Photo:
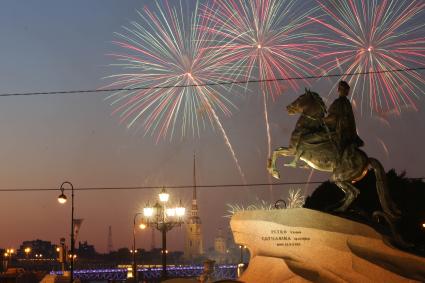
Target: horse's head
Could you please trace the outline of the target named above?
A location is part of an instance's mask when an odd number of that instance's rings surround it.
[[[312,117],[323,117],[326,113],[326,107],[320,95],[305,88],[305,93],[299,96],[297,99],[287,106],[287,110],[289,115],[294,115],[300,113],[306,114]]]

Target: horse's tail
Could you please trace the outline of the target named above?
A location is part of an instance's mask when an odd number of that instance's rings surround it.
[[[373,158],[369,158],[369,164],[374,170],[376,178],[376,187],[379,199],[383,212],[390,218],[395,221],[401,217],[401,213],[394,202],[392,200],[388,190],[387,181],[385,171],[381,163],[377,159]]]
[[[376,186],[378,194],[382,209],[382,211],[375,211],[373,214],[374,219],[378,221],[381,219],[384,219],[390,227],[392,238],[390,242],[395,244],[401,247],[408,248],[414,247],[411,243],[405,241],[397,229],[398,223],[401,217],[401,213],[389,195],[387,184],[385,171],[382,165],[378,160],[373,158],[369,158],[369,164],[374,170],[376,178]]]

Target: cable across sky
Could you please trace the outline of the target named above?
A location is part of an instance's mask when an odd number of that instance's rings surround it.
[[[72,94],[95,93],[106,92],[129,91],[141,90],[158,89],[183,88],[226,85],[239,84],[260,83],[278,81],[303,80],[335,77],[352,76],[367,75],[385,73],[410,72],[421,71],[425,70],[425,67],[413,67],[411,68],[397,69],[361,72],[344,73],[334,74],[315,75],[309,76],[305,76],[282,78],[271,79],[257,80],[246,80],[226,81],[210,83],[198,84],[176,85],[149,87],[122,88],[100,89],[75,90],[59,91],[48,91],[32,92],[10,93],[6,93],[0,94],[0,97],[21,96],[48,95],[61,94]]]
[[[265,183],[236,184],[227,184],[205,185],[196,185],[196,188],[218,188],[241,187],[252,187],[275,186],[303,185],[314,184],[321,184],[330,180],[324,180],[320,181],[315,181],[293,182],[287,182]],[[132,190],[141,190],[158,189],[164,186],[136,186],[134,187],[76,187],[75,186],[74,191],[95,191]],[[30,192],[53,191],[58,191],[58,188],[37,188],[33,189],[25,188],[20,189],[0,189],[0,193],[3,192]],[[166,186],[167,189],[179,189],[192,188],[195,186],[191,185],[176,185]],[[425,177],[416,177],[408,179],[415,180],[425,180]],[[65,191],[71,189],[64,189]]]

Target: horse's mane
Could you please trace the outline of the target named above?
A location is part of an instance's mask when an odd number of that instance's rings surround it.
[[[322,108],[325,115],[327,111],[326,109],[327,109],[325,104],[322,98],[318,93],[311,91],[308,90],[309,93],[314,97],[315,101],[317,101],[319,104],[321,108],[321,110]]]

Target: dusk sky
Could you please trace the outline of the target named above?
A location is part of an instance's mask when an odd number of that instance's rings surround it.
[[[114,248],[131,247],[133,215],[141,210],[147,201],[153,201],[162,186],[192,185],[192,159],[195,152],[197,163],[197,181],[198,185],[242,184],[241,177],[219,130],[208,128],[202,131],[199,138],[188,134],[184,139],[162,140],[156,142],[155,138],[119,123],[119,118],[111,114],[114,109],[105,98],[107,93],[93,93],[0,97],[0,190],[13,189],[58,189],[57,191],[13,192],[0,192],[0,248],[16,247],[25,240],[42,239],[58,243],[61,237],[69,238],[70,204],[63,206],[58,203],[59,187],[63,181],[70,181],[77,188],[157,186],[159,189],[75,192],[75,216],[84,219],[78,240],[86,240],[102,253],[106,251],[108,226],[112,226]],[[130,21],[138,19],[136,11],[152,4],[153,0],[133,1],[120,1],[116,0],[32,1],[3,0],[0,12],[0,94],[45,91],[97,89],[108,84],[103,78],[115,72],[109,65],[115,61],[106,55],[118,49],[111,42],[116,39],[113,32],[120,32]],[[381,161],[387,170],[394,168],[399,172],[406,170],[409,177],[425,177],[424,167],[425,157],[422,148],[425,141],[425,98],[421,92],[412,93],[417,110],[404,107],[401,116],[392,111],[381,115],[356,112],[358,132],[365,142],[365,152]],[[262,112],[263,102],[257,86],[251,84],[248,93],[235,93],[231,100],[237,107],[230,117],[219,116],[238,158],[247,183],[263,183],[274,182],[266,172],[267,150],[266,132]],[[199,206],[206,248],[212,246],[219,227],[225,229],[229,222],[227,204],[249,204],[263,200],[271,202],[286,196],[289,188],[300,188],[307,197],[315,186],[275,186],[272,191],[267,187],[231,188],[198,188]],[[269,104],[272,148],[287,145],[297,117],[287,115],[284,107],[303,92],[303,82],[297,92],[282,83],[286,91]],[[328,95],[338,78],[323,80],[309,80],[309,88],[323,95],[328,107],[336,94]],[[283,182],[307,182],[311,170],[284,168],[280,159],[279,166]],[[189,208],[192,189],[169,189],[172,199],[177,202],[180,198]],[[175,229],[171,232],[170,245],[173,250],[183,250],[183,229]],[[137,240],[141,248],[149,248],[151,243],[151,231],[138,232]],[[327,181],[328,174],[314,172],[310,178],[314,181]],[[423,12],[412,21],[412,25],[423,25]],[[414,67],[425,65],[423,56],[418,62]],[[425,30],[422,26],[422,38],[425,38]],[[423,71],[418,74],[423,78]]]

